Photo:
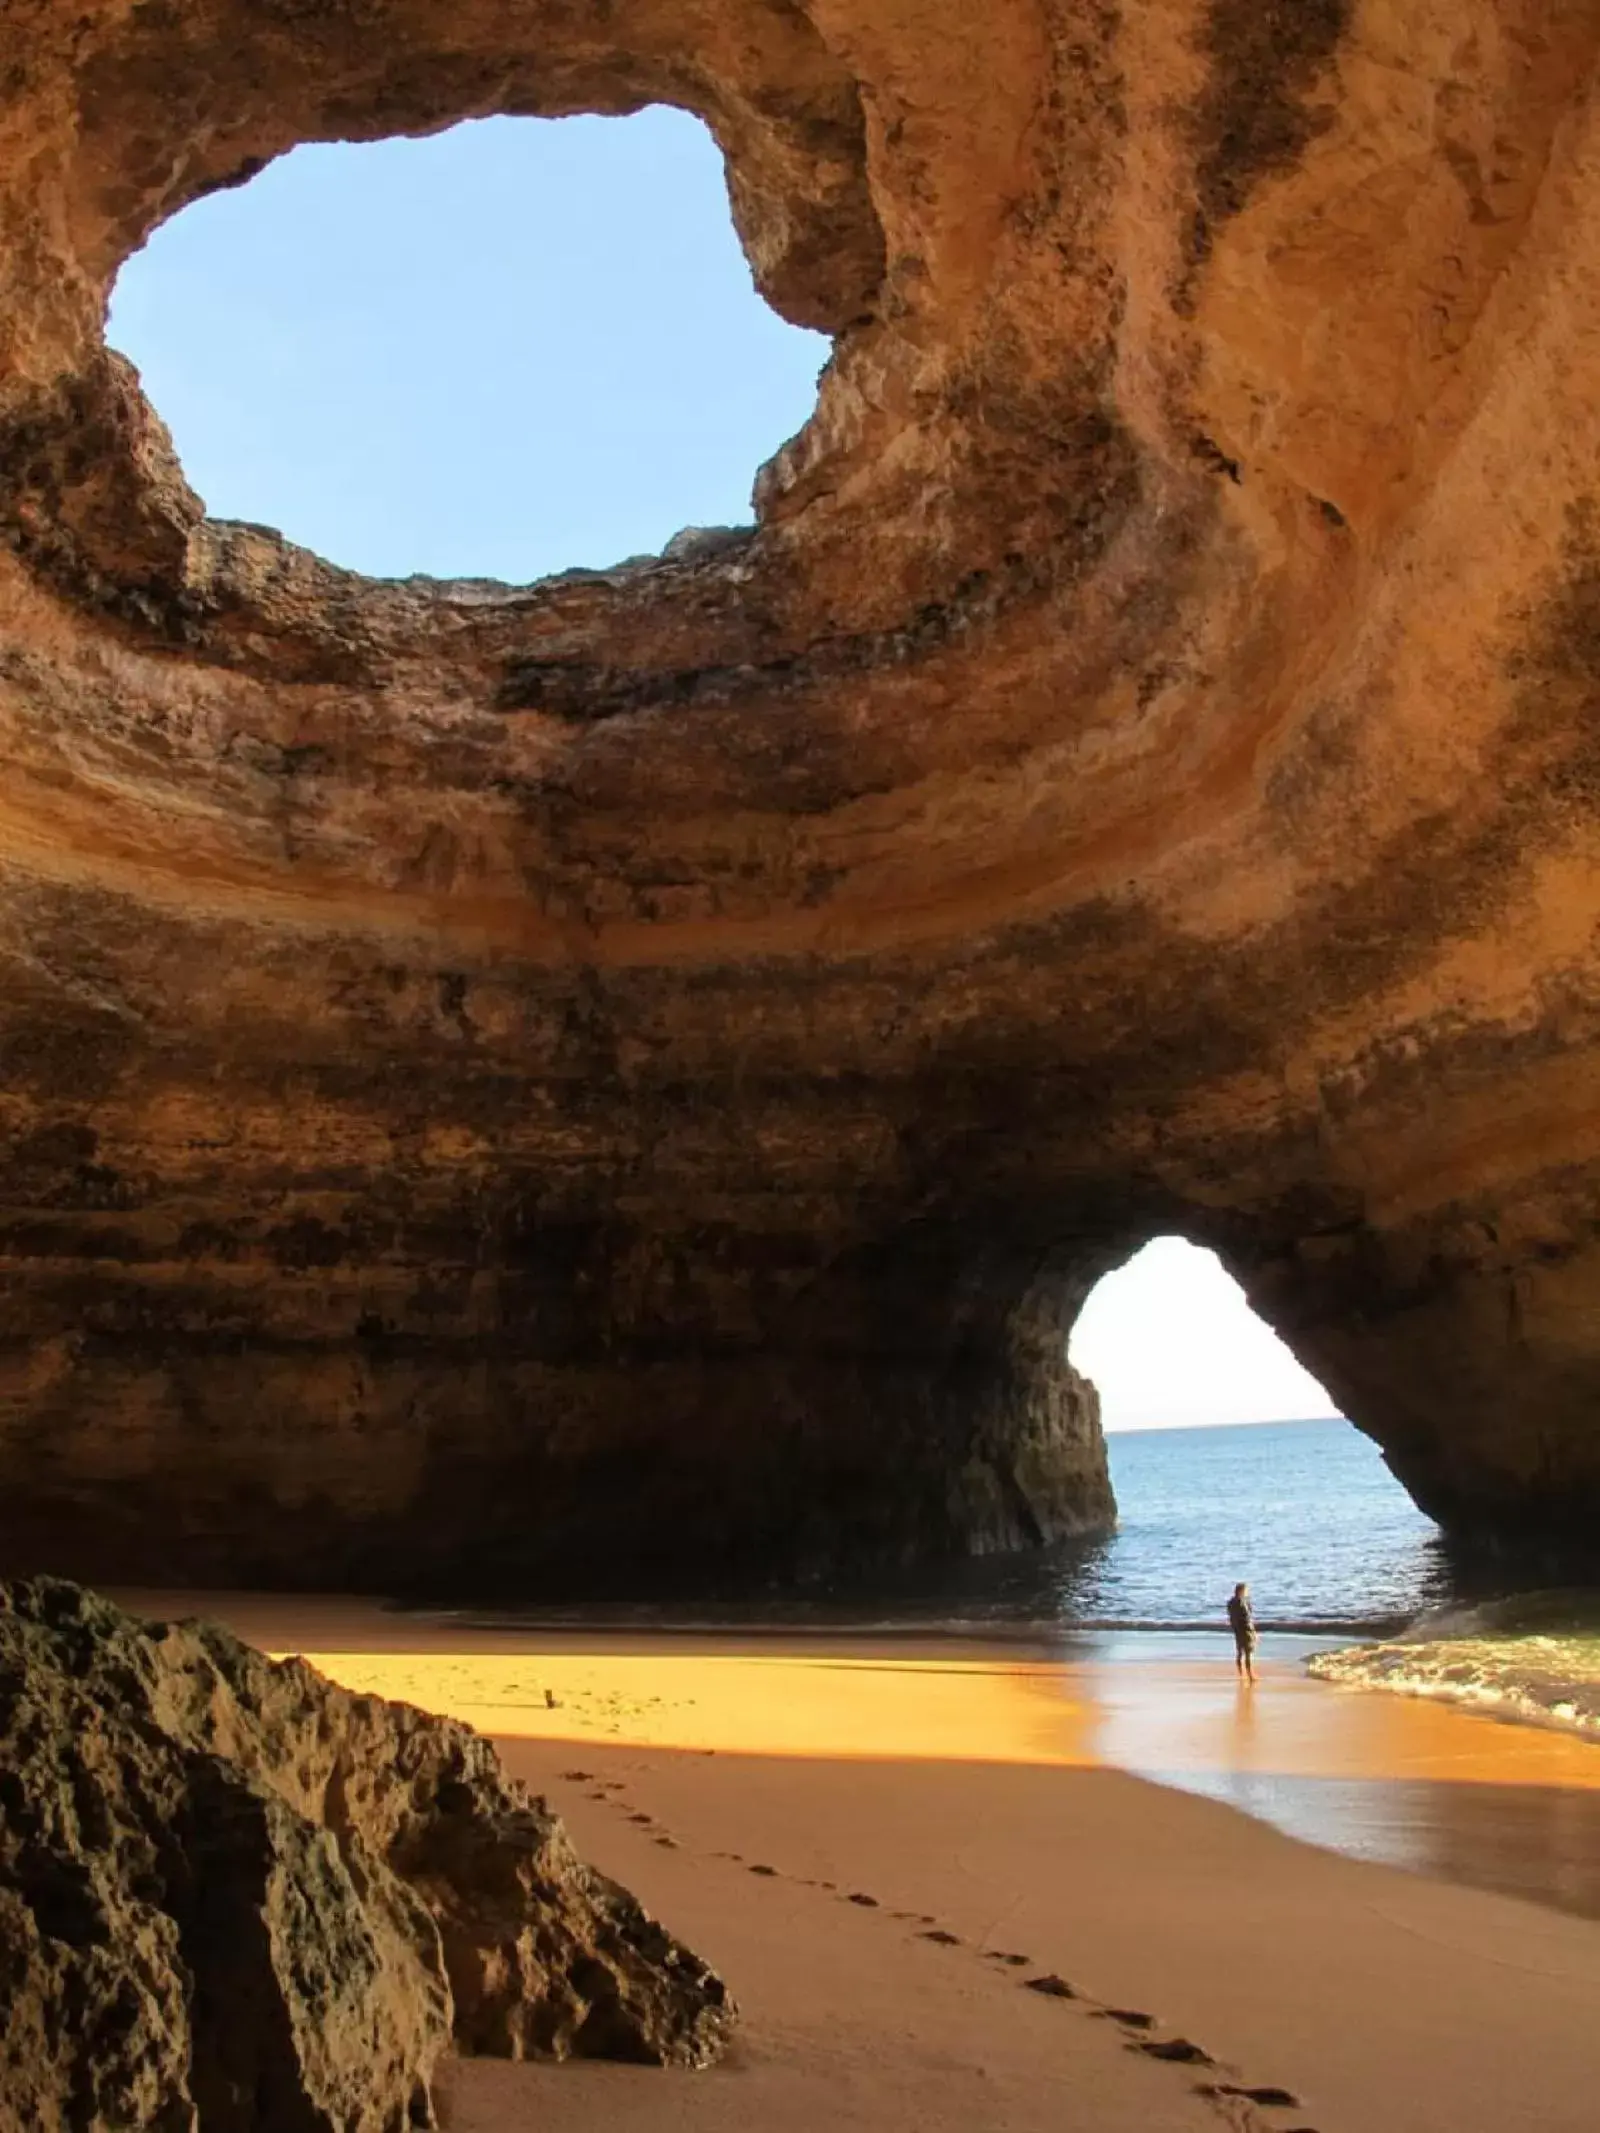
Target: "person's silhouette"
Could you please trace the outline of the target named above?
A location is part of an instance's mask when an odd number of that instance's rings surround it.
[[[1258,1640],[1258,1633],[1253,1614],[1248,1583],[1239,1582],[1227,1603],[1227,1615],[1235,1643],[1236,1671],[1244,1678],[1253,1683],[1255,1679],[1254,1656]]]

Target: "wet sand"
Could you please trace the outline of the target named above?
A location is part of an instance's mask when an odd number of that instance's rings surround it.
[[[1139,2133],[1224,2124],[1339,2133],[1588,2133],[1600,2119],[1600,1925],[1592,1920],[1600,1814],[1600,1751],[1560,1737],[1303,1680],[1293,1651],[1269,1654],[1254,1696],[1236,1692],[1226,1654],[1194,1640],[1101,1642],[1062,1660],[958,1644],[484,1632],[386,1614],[363,1604],[208,1598],[206,1608],[270,1650],[298,1649],[347,1684],[454,1712],[496,1735],[511,1766],[556,1803],[585,1854],[626,1883],[727,1974],[747,2017],[731,2064],[701,2077],[616,2067],[460,2066],[448,2082],[457,2133],[813,2132],[818,2127]],[[1075,2001],[1029,1990],[1024,1980],[1054,1974],[1072,1983]],[[1289,2106],[1203,2091],[1245,2088],[1292,2093]],[[1489,1892],[1497,1883],[1531,1891],[1570,1911]],[[1196,2045],[1217,2064],[1136,2049]],[[1347,1847],[1345,1857],[1282,1834],[1285,1828]],[[138,1598],[154,1612],[193,1611],[194,1602]]]
[[[1074,1682],[1099,1715],[1093,1752],[1106,1763],[1227,1804],[1302,1839],[1349,1854],[1600,1918],[1600,1745],[1569,1734],[1522,1726],[1426,1700],[1404,1701],[1360,1687],[1334,1687],[1307,1677],[1301,1661],[1320,1645],[1300,1637],[1267,1637],[1263,1649],[1265,1695],[1237,1688],[1223,1640],[1152,1636],[1097,1638],[1072,1669]]]

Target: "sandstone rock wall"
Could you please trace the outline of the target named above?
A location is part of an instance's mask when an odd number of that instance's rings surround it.
[[[301,1660],[275,1664],[207,1623],[145,1624],[61,1580],[0,1584],[0,2129],[5,2133],[110,2133],[400,2133],[434,2124],[430,2075],[446,2048],[516,2057],[585,2055],[697,2066],[720,2051],[732,2012],[721,1982],[614,1885],[578,1862],[557,1819],[506,1778],[490,1745],[461,1724],[333,1687]]]
[[[1158,1228],[1212,1242],[1425,1504],[1465,1535],[1588,1544],[1600,1524],[1595,672],[1600,650],[1600,128],[1592,98],[1600,22],[1588,0],[1187,0],[1117,11],[1093,1],[656,0],[592,19],[557,6],[386,0],[316,14],[217,0],[162,9],[13,9],[0,149],[0,1122],[0,1545],[14,1562],[237,1579],[739,1579],[1024,1541],[1102,1522],[1110,1507],[1091,1404],[1055,1338],[1098,1273]],[[368,137],[489,111],[621,110],[658,96],[702,113],[725,147],[739,229],[769,299],[836,338],[815,418],[760,476],[757,530],[642,566],[522,587],[363,583],[257,530],[207,523],[100,322],[115,265],[162,216],[303,138]]]

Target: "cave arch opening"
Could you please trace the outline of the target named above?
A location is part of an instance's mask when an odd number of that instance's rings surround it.
[[[1334,1399],[1263,1319],[1217,1253],[1179,1235],[1159,1235],[1100,1277],[1071,1328],[1067,1359],[1097,1388],[1119,1518],[1117,1535],[1070,1577],[1063,1599],[1079,1618],[1174,1627],[1220,1626],[1222,1603],[1235,1580],[1250,1581],[1264,1626],[1307,1631],[1392,1627],[1448,1590],[1448,1572],[1438,1531],[1391,1474],[1377,1446],[1339,1414]]]
[[[108,342],[133,362],[211,516],[270,526],[331,562],[374,578],[421,576],[519,583],[658,553],[678,533],[747,523],[754,474],[812,414],[828,336],[787,322],[759,294],[733,221],[722,154],[707,127],[690,113],[657,103],[626,117],[498,117],[466,121],[427,136],[300,144],[244,183],[210,192],[163,223],[120,270],[109,306]]]
[[[1103,1425],[1111,1435],[1136,1430],[1338,1419],[1336,1403],[1276,1332],[1252,1309],[1244,1290],[1215,1252],[1173,1233],[1154,1237],[1096,1283],[1075,1322],[1069,1344],[1069,1360],[1099,1387]]]

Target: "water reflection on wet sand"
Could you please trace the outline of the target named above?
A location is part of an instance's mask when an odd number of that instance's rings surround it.
[[[1330,1686],[1305,1677],[1300,1662],[1315,1646],[1305,1638],[1266,1638],[1256,1688],[1237,1684],[1226,1638],[1141,1636],[1096,1638],[1069,1654],[1074,1684],[1098,1715],[1092,1746],[1098,1758],[1146,1777],[1228,1803],[1296,1837],[1345,1853],[1600,1918],[1600,1746],[1551,1731],[1511,1725],[1421,1699]]]

